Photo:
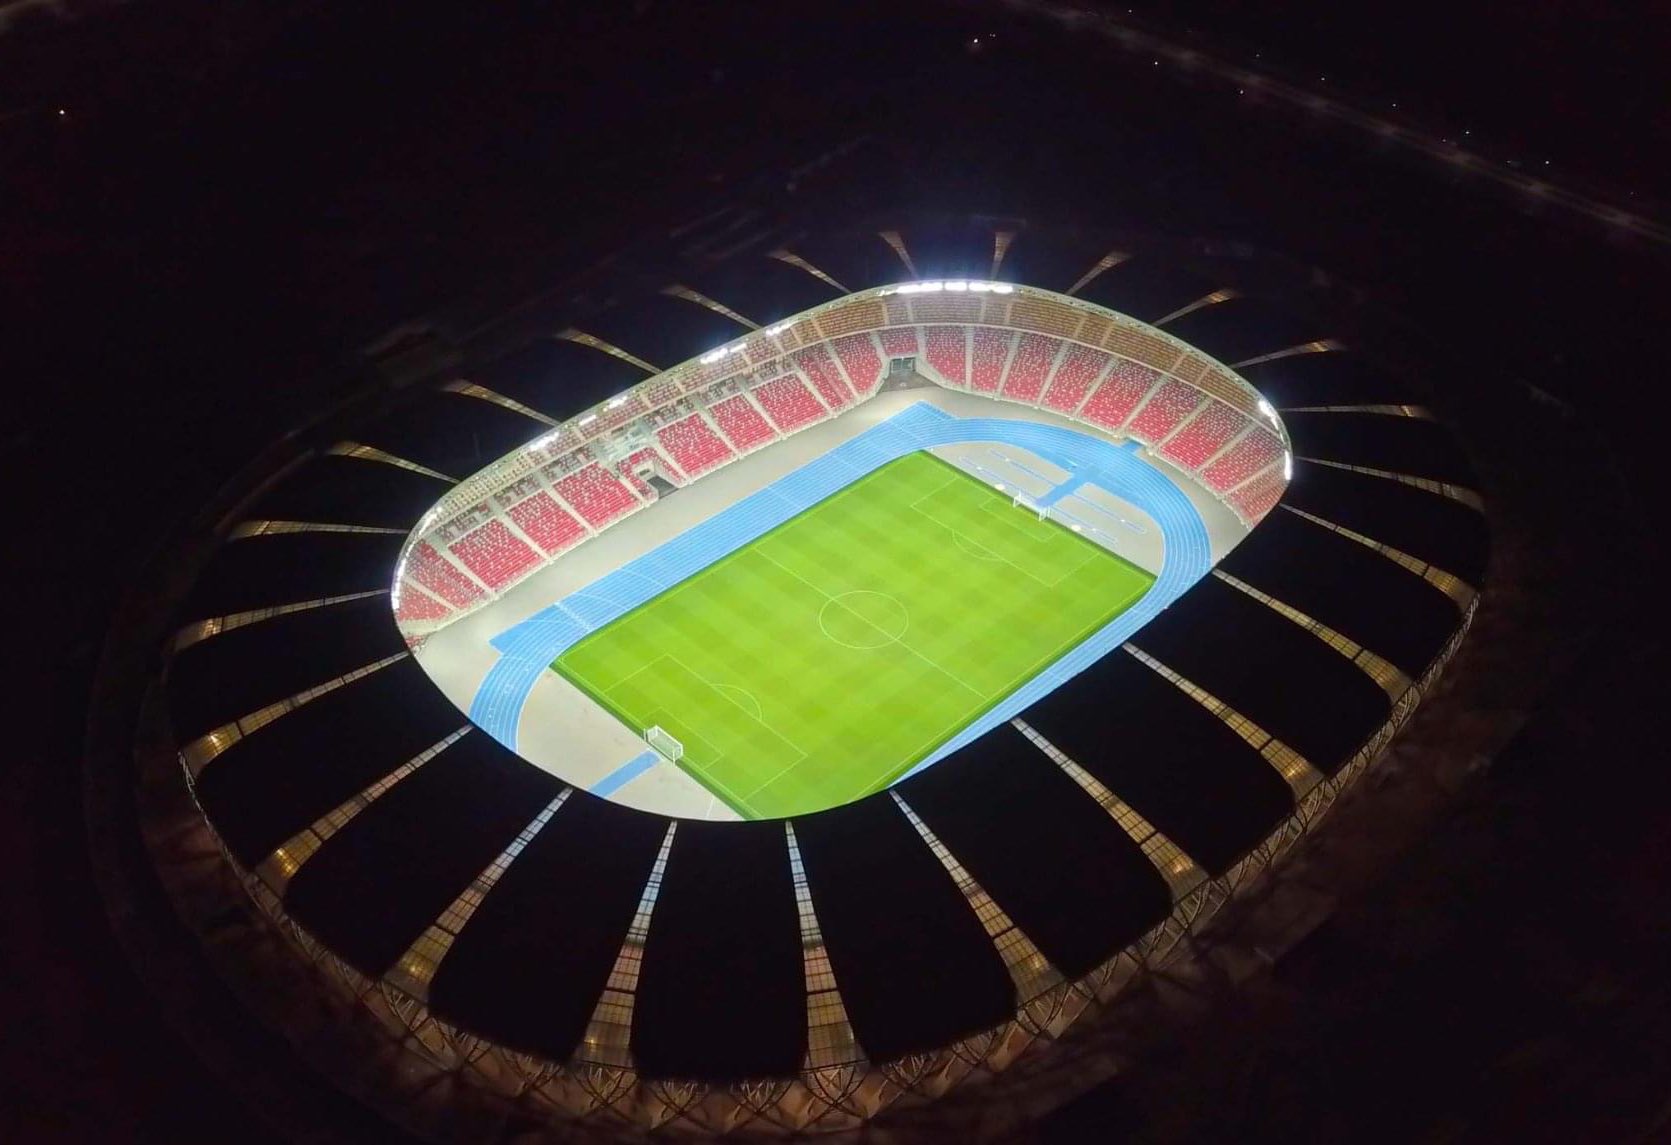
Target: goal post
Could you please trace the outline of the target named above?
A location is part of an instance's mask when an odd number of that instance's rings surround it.
[[[651,725],[644,733],[645,742],[661,756],[671,762],[678,762],[683,756],[683,744],[659,725]]]
[[[1031,497],[1024,493],[1016,492],[1012,498],[1012,506],[1024,509],[1036,515],[1039,520],[1048,519],[1050,511],[1048,506],[1041,505]]]

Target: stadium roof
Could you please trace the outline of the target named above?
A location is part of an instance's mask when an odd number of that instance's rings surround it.
[[[353,429],[354,449],[314,455],[266,486],[237,519],[351,526],[370,531],[274,531],[228,540],[215,552],[178,617],[183,626],[222,618],[214,638],[181,638],[167,684],[174,733],[182,746],[239,725],[196,778],[196,796],[235,859],[251,869],[371,785],[432,750],[423,768],[356,812],[285,885],[284,910],[351,966],[381,976],[543,809],[562,801],[463,930],[433,980],[428,1002],[440,1017],[501,1043],[561,1061],[576,1052],[664,846],[668,847],[632,1014],[631,1051],[643,1074],[717,1081],[795,1072],[808,1051],[802,936],[783,823],[677,822],[615,804],[565,785],[469,725],[406,652],[387,598],[403,537],[453,482],[647,374],[634,358],[662,369],[707,351],[747,329],[704,303],[660,291],[678,285],[760,324],[837,295],[822,274],[853,290],[908,277],[891,243],[871,232],[802,237],[785,258],[756,250],[640,291],[620,306],[574,323],[584,340],[548,336],[465,375],[510,403],[428,390]],[[1418,680],[1462,627],[1464,588],[1481,583],[1488,541],[1469,464],[1437,420],[1363,410],[1364,405],[1425,406],[1429,388],[1415,372],[1383,370],[1351,349],[1291,354],[1246,367],[1245,375],[1283,411],[1297,457],[1283,504],[1209,575],[1130,641],[1020,716],[1213,876],[1227,870],[1294,811],[1295,792],[1272,765],[1271,736],[1316,772],[1331,776],[1388,722],[1391,700],[1368,666]],[[1168,916],[1170,889],[1140,847],[1061,769],[1006,723],[887,792],[793,821],[794,839],[854,1034],[873,1061],[938,1047],[1012,1016],[1018,991],[990,936],[906,812],[913,812],[1055,967],[1071,977],[1109,958]],[[1176,333],[1232,363],[1341,333],[1239,292],[1179,318]],[[1230,285],[1207,266],[1177,266],[1146,250],[1099,271],[1079,293],[1153,321]],[[1066,292],[1115,245],[1022,229],[999,275]],[[898,228],[920,275],[989,274],[996,224]],[[1244,721],[1242,729],[1143,664],[1150,656]],[[1336,644],[1334,650],[1246,590],[1283,601]],[[289,709],[267,726],[249,718],[275,705]]]

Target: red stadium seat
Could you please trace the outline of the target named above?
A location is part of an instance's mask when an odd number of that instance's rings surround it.
[[[450,563],[428,541],[421,541],[410,552],[407,568],[411,577],[442,600],[456,608],[465,607],[484,597],[482,590],[466,576]]]
[[[720,430],[728,437],[739,452],[744,452],[777,438],[778,434],[745,397],[739,395],[725,398],[710,407],[709,411]]]
[[[1175,429],[1204,399],[1199,391],[1184,383],[1169,378],[1153,393],[1130,422],[1130,433],[1151,444],[1159,442]]]
[[[594,528],[602,526],[638,508],[642,503],[620,479],[597,463],[591,463],[582,469],[563,478],[554,485],[556,491]]]
[[[1203,479],[1212,488],[1221,492],[1228,491],[1282,457],[1283,450],[1279,440],[1264,427],[1257,427],[1236,443],[1203,471]]]
[[[928,365],[947,383],[961,387],[968,386],[968,367],[967,328],[958,326],[930,326],[924,328],[924,356]]]
[[[713,431],[702,414],[693,414],[658,431],[657,438],[687,477],[695,477],[733,458],[736,453]]]
[[[793,354],[793,359],[822,396],[824,403],[833,411],[838,411],[853,403],[853,393],[842,377],[826,346],[816,345]]]
[[[1068,350],[1051,381],[1042,399],[1042,405],[1066,414],[1075,413],[1094,383],[1110,362],[1110,354],[1077,344]]]
[[[1022,335],[1002,386],[1002,396],[1013,401],[1035,403],[1042,394],[1050,368],[1062,345],[1061,339],[1030,333]]]
[[[1281,469],[1273,467],[1227,496],[1227,500],[1249,525],[1256,523],[1274,507],[1286,486]]]
[[[867,396],[874,392],[880,383],[883,370],[883,362],[874,342],[867,333],[836,338],[831,344],[855,392],[861,396]],[[915,333],[910,330],[914,347]]]
[[[1128,359],[1117,359],[1107,377],[1086,402],[1080,415],[1095,424],[1114,431],[1121,428],[1160,376],[1149,367]]]
[[[579,542],[586,536],[584,525],[546,493],[540,492],[510,507],[507,511],[512,521],[548,555],[559,553]]]
[[[973,331],[972,344],[973,349],[970,373],[970,388],[976,392],[995,393],[999,391],[1004,369],[1016,336],[1010,332],[977,326]]]
[[[920,347],[917,329],[913,327],[891,327],[881,330],[880,337],[882,351],[888,358],[920,356],[922,352]]]
[[[784,375],[761,384],[753,390],[753,394],[780,431],[788,433],[829,416],[828,412],[812,394],[797,375]]]
[[[530,546],[515,536],[501,520],[493,519],[449,547],[452,554],[491,589],[496,590],[503,588],[540,563],[540,557]]]
[[[1220,401],[1209,399],[1207,407],[1169,440],[1161,449],[1162,454],[1187,469],[1194,470],[1205,464],[1230,440],[1249,426],[1249,418]]]

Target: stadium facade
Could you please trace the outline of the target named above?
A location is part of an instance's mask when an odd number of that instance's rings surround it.
[[[521,343],[451,368],[326,439],[285,451],[248,480],[177,607],[163,690],[172,784],[193,801],[233,875],[321,990],[347,999],[388,1044],[386,1101],[398,1099],[396,1077],[431,1076],[520,1122],[634,1133],[649,1129],[843,1131],[1000,1074],[1097,1020],[1295,844],[1387,750],[1464,639],[1484,575],[1488,540],[1478,483],[1418,371],[1394,368],[1288,298],[1146,251],[1023,226],[932,223],[799,237],[688,266],[675,281],[623,286],[614,305],[577,308]],[[942,423],[982,421],[1080,434],[1156,476],[1220,522],[1195,557],[1168,532],[1151,605],[1065,655],[1046,687],[1018,690],[928,765],[856,801],[791,817],[716,821],[601,795],[580,762],[516,751],[524,701],[569,632],[488,648],[460,694],[431,659],[450,633],[530,595],[583,553],[666,518],[718,475],[802,465],[807,441],[886,456],[939,446]],[[651,599],[666,583],[623,594],[598,615],[553,619],[587,630]],[[866,418],[881,408],[937,410],[927,426]],[[1085,526],[1095,506],[1058,519]]]

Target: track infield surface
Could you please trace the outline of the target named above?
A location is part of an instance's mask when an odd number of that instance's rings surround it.
[[[574,644],[551,665],[638,733],[658,724],[683,743],[681,767],[746,819],[791,816],[833,807],[882,789],[986,710],[1136,602],[1155,578],[1058,523],[1040,520],[1002,493],[931,454],[919,451],[888,463]]]

